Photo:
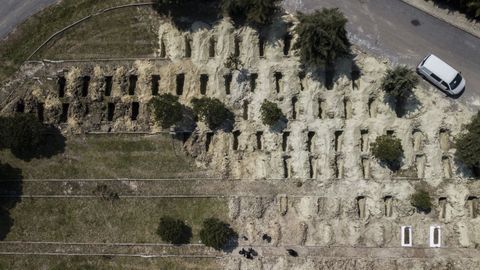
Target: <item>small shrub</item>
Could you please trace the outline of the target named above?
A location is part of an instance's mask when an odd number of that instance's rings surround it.
[[[215,218],[209,218],[203,221],[203,226],[200,232],[200,238],[203,244],[207,246],[212,247],[217,250],[221,250],[225,247],[229,240],[237,236],[233,229],[227,224]]]
[[[375,157],[381,161],[386,163],[391,169],[397,169],[397,164],[401,159],[403,155],[403,150],[400,139],[394,137],[389,135],[383,135],[376,138],[376,141],[372,145],[372,153]]]
[[[261,106],[260,111],[261,109],[261,113],[262,121],[265,125],[272,126],[274,125],[283,118],[285,117],[282,112],[280,108],[278,107],[276,103],[265,100]]]
[[[193,110],[197,117],[203,121],[208,125],[211,130],[216,129],[220,127],[224,122],[229,121],[233,121],[233,115],[225,106],[221,101],[215,98],[203,97],[199,99],[195,98],[192,101],[193,106]]]
[[[183,221],[166,216],[165,216],[160,219],[159,226],[156,233],[160,236],[163,241],[174,244],[185,244],[189,243],[192,236],[191,228],[184,223]]]
[[[416,207],[417,210],[423,212],[428,213],[431,211],[432,205],[430,196],[428,192],[423,189],[418,189],[411,197],[411,202],[412,206]]]
[[[183,120],[183,114],[182,105],[178,101],[178,97],[171,94],[163,94],[158,97],[154,98],[150,103],[154,110],[154,116],[156,121],[164,128],[168,128],[175,124]]]
[[[387,70],[382,80],[382,89],[389,95],[395,99],[395,110],[398,116],[401,116],[403,113],[404,102],[412,95],[413,91],[419,82],[418,78],[414,71],[405,66],[399,66],[395,68]]]
[[[456,147],[456,151],[455,153],[456,157],[466,165],[472,167],[475,172],[480,166],[480,111],[465,128],[466,132],[457,137],[455,143]]]
[[[240,70],[243,65],[243,64],[239,57],[234,55],[235,54],[230,54],[226,61],[224,65],[225,67],[226,68],[232,70]]]

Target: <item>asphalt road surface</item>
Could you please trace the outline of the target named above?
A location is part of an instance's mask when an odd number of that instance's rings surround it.
[[[462,73],[468,84],[465,92],[459,99],[476,108],[480,108],[480,39],[469,34],[404,3],[399,0],[285,0],[285,7],[290,11],[299,10],[306,13],[322,7],[337,7],[341,9],[349,20],[348,29],[352,42],[377,55],[388,57],[395,64],[406,64],[413,67],[417,65],[426,54],[433,53],[440,57]]]
[[[2,39],[18,25],[30,16],[34,14],[43,8],[47,6],[56,2],[58,0],[0,0],[0,39]]]
[[[467,89],[459,99],[470,105],[480,108],[480,39],[431,16],[398,0],[284,0],[285,6],[289,11],[299,10],[307,13],[322,7],[339,7],[345,14],[349,20],[348,30],[352,41],[366,50],[377,55],[387,57],[395,64],[406,64],[414,67],[426,54],[433,53],[446,61],[462,73],[467,81]],[[58,0],[0,0],[0,38],[4,37],[26,18],[48,5],[56,2]]]

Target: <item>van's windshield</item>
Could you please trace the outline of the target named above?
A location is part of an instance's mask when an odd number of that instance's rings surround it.
[[[457,74],[457,75],[450,84],[450,88],[453,90],[454,89],[459,85],[462,80],[462,78],[460,74]]]

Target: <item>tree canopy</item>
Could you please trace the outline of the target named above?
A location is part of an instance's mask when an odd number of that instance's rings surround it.
[[[298,36],[298,41],[295,46],[299,51],[300,57],[302,62],[313,66],[321,65],[322,66],[332,66],[336,59],[350,54],[350,42],[347,36],[347,32],[345,28],[347,20],[341,11],[337,8],[331,9],[324,8],[320,10],[317,10],[311,14],[298,13],[299,25],[294,29]]]
[[[391,169],[395,169],[399,167],[396,166],[403,156],[403,150],[400,139],[394,137],[390,135],[383,135],[376,138],[376,141],[372,145],[372,153],[375,157],[381,161],[386,163]]]
[[[471,122],[465,127],[466,132],[460,135],[456,139],[456,154],[455,152],[456,157],[466,165],[471,167],[478,168],[480,165],[480,112],[478,112],[476,116],[473,117]]]
[[[225,105],[219,100],[215,98],[202,97],[201,99],[195,98],[192,100],[193,108],[194,113],[199,119],[203,121],[208,125],[211,130],[216,129],[220,127],[224,123],[227,121],[234,121],[233,113],[227,109]]]
[[[281,110],[277,105],[276,103],[266,100],[262,103],[262,104],[260,109],[261,113],[262,122],[266,125],[271,126],[275,125],[278,121],[285,117]]]
[[[414,71],[405,66],[398,66],[393,69],[388,69],[385,74],[383,78],[381,87],[387,94],[395,99],[395,110],[398,116],[401,116],[403,113],[403,109],[404,103],[412,94],[414,89],[420,81]]]
[[[185,224],[182,220],[175,219],[169,216],[165,216],[160,219],[159,226],[156,233],[160,236],[163,241],[174,244],[185,244],[189,243],[192,236],[192,232],[190,227]]]
[[[159,96],[152,99],[150,103],[154,110],[154,116],[156,121],[164,128],[168,128],[177,123],[183,120],[183,109],[182,105],[178,101],[178,97],[171,94],[163,94]]]
[[[230,239],[234,238],[237,235],[231,227],[227,224],[220,220],[216,218],[209,218],[204,220],[202,229],[200,231],[200,238],[203,244],[207,246],[212,247],[215,249],[220,250],[224,248]]]

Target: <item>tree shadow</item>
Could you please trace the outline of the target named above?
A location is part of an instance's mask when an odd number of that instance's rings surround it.
[[[22,149],[12,148],[11,151],[14,156],[25,161],[29,161],[35,158],[50,158],[65,151],[66,142],[66,138],[63,136],[58,128],[52,125],[46,127],[41,139],[42,143],[41,143],[34,149]]]
[[[171,244],[178,245],[189,244],[191,241],[192,236],[193,236],[191,227],[187,226],[186,224],[182,224],[180,229],[180,233],[178,236],[178,238]]]
[[[204,27],[198,27],[202,24],[196,24],[198,22],[202,22],[211,26],[213,25],[222,18],[222,13],[219,0],[210,0],[206,1],[194,0],[185,0],[178,4],[173,4],[169,7],[160,7],[157,3],[153,6],[159,15],[169,18],[174,25],[181,31],[194,31],[199,30]],[[197,29],[193,29],[195,23],[196,25]]]
[[[466,5],[465,1],[458,1],[438,0],[433,0],[435,6],[441,9],[448,10],[449,15],[450,14],[456,11],[460,12],[466,16],[469,21],[474,22],[478,22],[480,21],[480,17],[475,15],[473,12],[469,12],[464,6],[460,6],[463,4]]]
[[[0,163],[0,240],[4,240],[9,232],[12,225],[13,225],[13,221],[10,216],[10,209],[14,208],[21,200],[21,196],[23,188],[22,181],[23,178],[21,169],[15,168],[8,164],[4,164]]]
[[[232,230],[232,235],[228,241],[225,245],[222,250],[225,252],[230,253],[238,247],[238,234]]]
[[[270,131],[277,133],[283,132],[287,127],[288,125],[288,118],[287,120],[286,116],[282,116],[282,118],[276,122],[273,126],[270,126]]]
[[[351,53],[344,57],[337,59],[333,65],[326,64],[323,66],[317,67],[313,67],[306,65],[301,65],[301,72],[307,73],[311,74],[312,79],[316,81],[324,84],[328,91],[334,88],[335,84],[341,77],[346,76],[348,80],[350,80],[352,84],[352,89],[354,90],[359,88],[358,81],[361,78],[362,74],[360,67],[356,63],[355,59],[358,55]]]

